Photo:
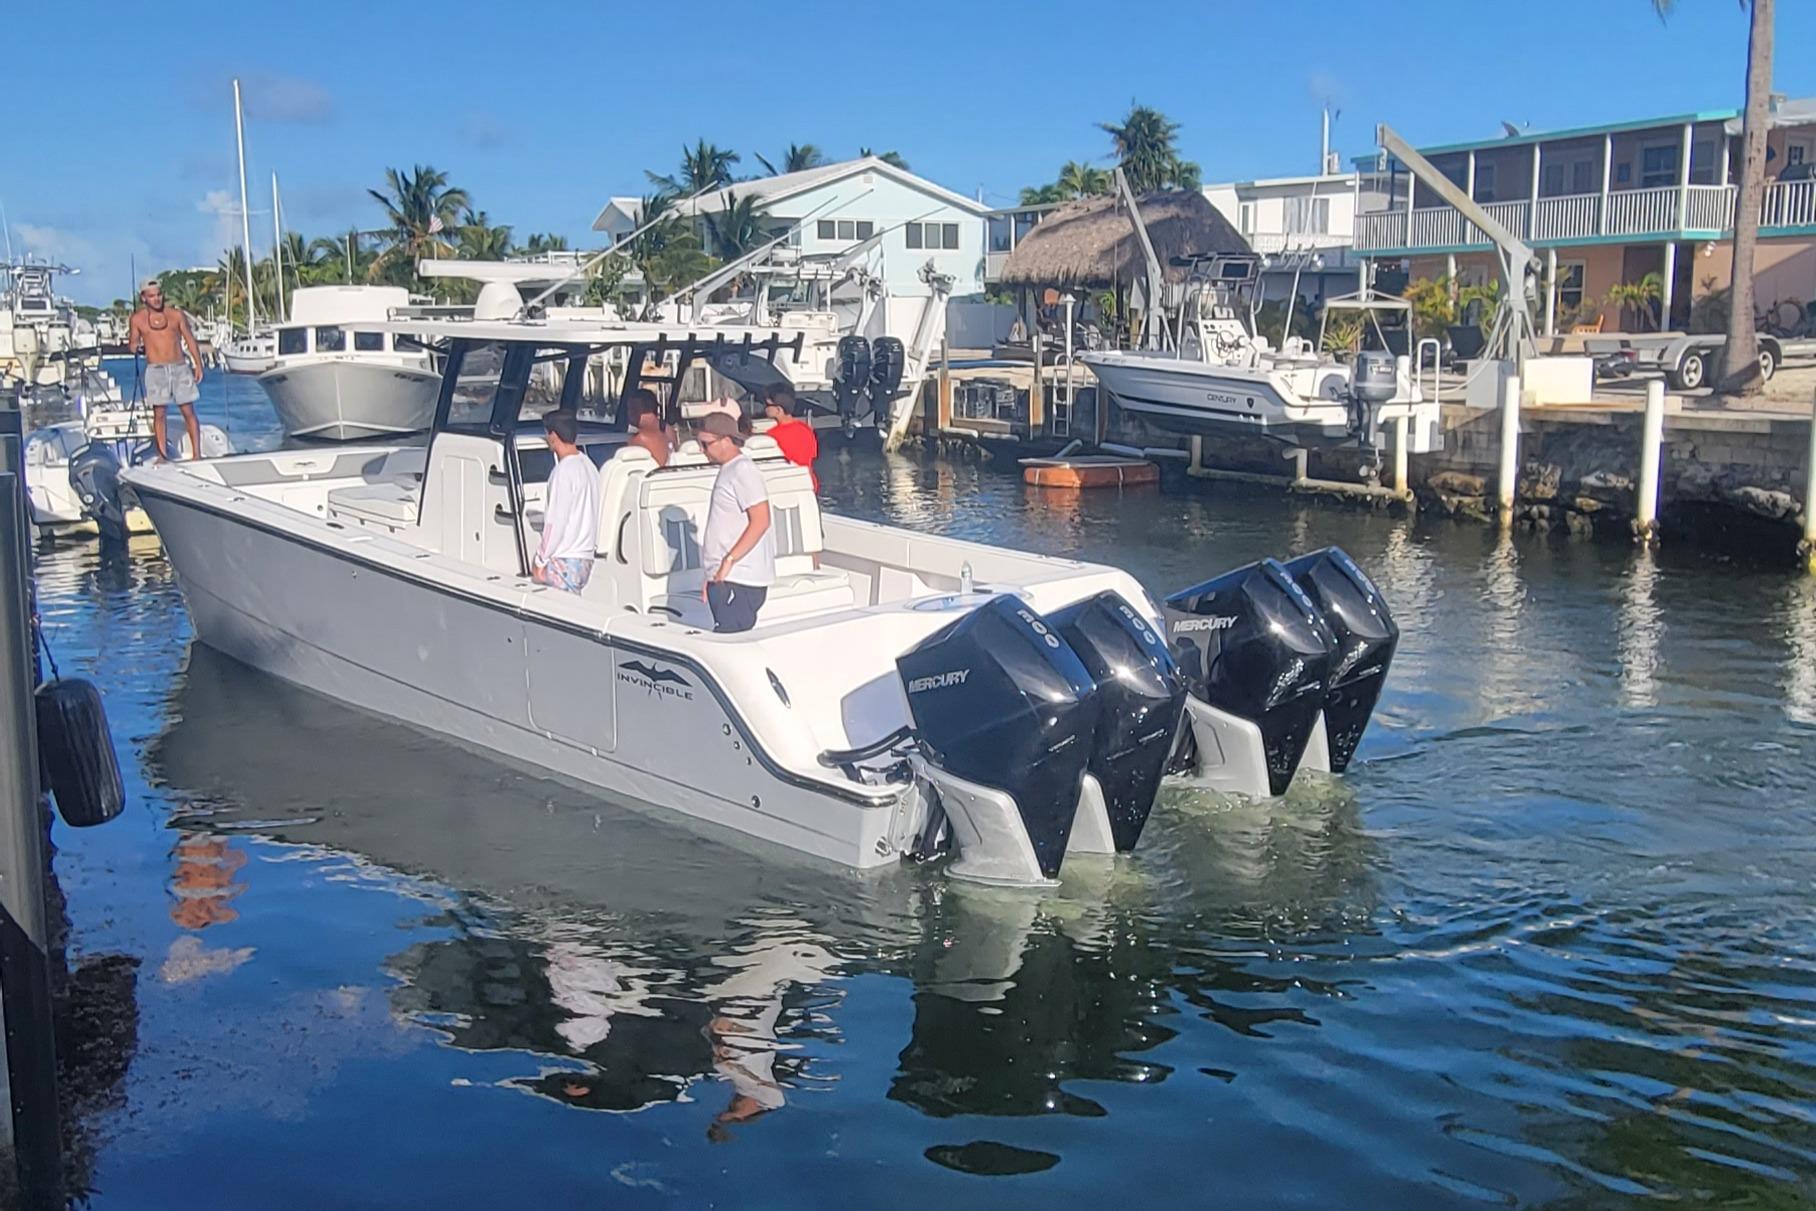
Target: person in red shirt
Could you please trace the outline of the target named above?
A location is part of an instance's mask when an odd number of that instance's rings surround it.
[[[774,383],[765,390],[765,414],[773,423],[767,435],[774,439],[787,461],[808,468],[816,495],[820,486],[813,465],[818,452],[817,436],[811,426],[795,417],[797,403],[793,388],[788,383]]]

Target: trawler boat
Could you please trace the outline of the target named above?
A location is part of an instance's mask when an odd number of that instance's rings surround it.
[[[262,374],[276,362],[276,333],[266,326],[250,332],[233,337],[220,350],[221,365],[228,373],[250,375]]]
[[[681,378],[689,363],[722,355],[726,343],[652,326],[426,319],[384,327],[439,346],[446,361],[428,442],[282,451],[128,469],[123,477],[154,523],[184,591],[199,640],[243,662],[317,691],[640,802],[660,804],[736,833],[860,869],[947,853],[953,875],[1017,885],[1052,881],[1069,855],[1133,850],[1169,768],[1242,793],[1277,794],[1300,769],[1346,761],[1383,680],[1397,634],[1374,587],[1340,554],[1318,553],[1297,569],[1266,560],[1173,596],[1163,610],[1122,570],[823,514],[807,473],[759,435],[745,447],[766,481],[777,540],[777,580],[752,632],[716,635],[703,600],[700,542],[716,470],[689,442],[661,468],[613,422],[584,424],[581,446],[600,474],[599,543],[593,577],[579,596],[542,586],[528,576],[553,460],[535,417],[553,405],[598,414],[584,395],[588,359],[625,347],[633,366],[668,357]],[[741,357],[772,359],[789,346],[775,337],[739,343]],[[567,367],[555,381],[533,373],[551,362]]]
[[[1320,355],[1302,338],[1289,338],[1279,350],[1255,332],[1249,307],[1258,273],[1258,258],[1251,255],[1217,254],[1196,258],[1171,350],[1087,351],[1079,356],[1123,410],[1165,430],[1194,436],[1257,436],[1308,449],[1350,444],[1378,446],[1382,424],[1403,417],[1409,421],[1409,452],[1422,453],[1441,448],[1437,404],[1425,400],[1410,377],[1409,363],[1385,353],[1360,354],[1349,365]],[[1366,314],[1383,309],[1406,309],[1403,300],[1333,300],[1329,310],[1347,306]]]
[[[400,286],[308,286],[294,291],[289,319],[276,328],[274,360],[258,378],[289,437],[339,441],[381,439],[428,429],[441,380],[425,347],[381,326],[410,303],[409,292]]]

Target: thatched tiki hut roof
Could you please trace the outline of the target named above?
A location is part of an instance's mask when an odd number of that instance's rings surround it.
[[[1146,262],[1132,223],[1116,197],[1097,197],[1071,203],[1047,213],[1043,220],[1019,240],[1007,259],[999,280],[1004,286],[1101,288],[1138,280],[1146,274]],[[1218,252],[1250,253],[1249,244],[1201,192],[1152,192],[1137,199],[1150,238],[1169,281],[1183,281],[1187,270],[1171,264],[1171,258]]]

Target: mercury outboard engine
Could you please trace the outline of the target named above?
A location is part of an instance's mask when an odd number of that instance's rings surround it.
[[[1095,685],[1083,663],[1057,632],[1018,597],[1002,594],[971,610],[897,659],[920,751],[911,760],[918,775],[935,789],[950,824],[956,856],[951,873],[994,882],[1028,883],[1054,879],[1065,854],[1101,709]]]
[[[1107,591],[1048,615],[1048,619],[1078,656],[1097,685],[1103,716],[1092,743],[1083,798],[1069,847],[1070,852],[1127,852],[1133,849],[1147,820],[1176,741],[1185,704],[1186,686],[1162,636],[1118,593]]]
[[[121,496],[120,460],[112,442],[92,441],[79,448],[71,457],[68,470],[69,481],[88,516],[94,520],[102,538],[122,542],[127,536],[125,509]]]
[[[870,342],[860,335],[849,335],[839,339],[836,349],[837,363],[833,377],[833,388],[837,411],[848,423],[858,415],[858,402],[864,395],[872,374],[872,355]]]
[[[1399,629],[1376,586],[1342,549],[1331,547],[1290,560],[1285,567],[1315,605],[1335,638],[1336,647],[1323,708],[1327,766],[1333,773],[1346,770],[1378,700],[1399,638]],[[1314,752],[1306,756],[1307,767],[1315,767]]]
[[[1370,461],[1362,469],[1365,478],[1378,478],[1381,459],[1378,415],[1381,406],[1392,400],[1398,389],[1395,359],[1391,353],[1379,350],[1367,350],[1357,354],[1353,365],[1349,392],[1350,434]]]
[[[1216,786],[1258,796],[1284,794],[1321,716],[1336,642],[1314,605],[1279,562],[1267,558],[1168,597],[1164,609],[1170,643],[1191,692],[1188,704],[1195,771]]]
[[[892,403],[899,389],[905,372],[906,356],[905,346],[898,337],[882,336],[871,341],[871,373],[868,386],[868,394],[872,412],[879,426],[887,425]]]

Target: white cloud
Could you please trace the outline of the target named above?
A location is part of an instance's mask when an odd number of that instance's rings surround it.
[[[18,221],[10,226],[13,251],[71,267],[78,275],[58,279],[57,290],[85,302],[103,304],[116,297],[131,297],[134,272],[147,277],[161,267],[153,263],[147,244],[140,239],[109,240],[105,245],[82,233],[50,225]]]
[[[311,124],[325,123],[334,116],[334,101],[327,89],[319,82],[305,78],[267,73],[255,73],[242,79],[242,88],[244,109],[247,117],[269,122]]]
[[[196,205],[197,211],[212,218],[211,228],[198,245],[197,264],[216,264],[226,249],[241,242],[240,212],[236,201],[227,190],[209,190]]]

